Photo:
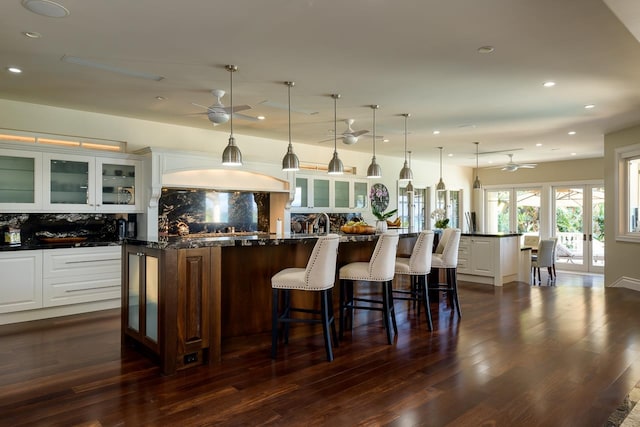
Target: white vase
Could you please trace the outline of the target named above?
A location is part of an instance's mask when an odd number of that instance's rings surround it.
[[[376,232],[379,233],[385,233],[387,230],[388,229],[386,220],[377,220],[376,223]]]

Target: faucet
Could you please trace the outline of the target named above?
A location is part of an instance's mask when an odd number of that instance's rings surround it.
[[[325,235],[328,235],[330,231],[330,221],[329,217],[327,213],[322,212],[318,214],[312,224],[312,228],[315,228],[317,224],[318,225],[321,214],[325,219]]]

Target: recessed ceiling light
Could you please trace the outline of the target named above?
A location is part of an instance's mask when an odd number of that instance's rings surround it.
[[[569,130],[568,135],[575,135],[576,133],[576,131],[570,131]]]
[[[40,33],[31,31],[26,31],[22,33],[26,37],[34,39],[41,38],[42,36]]]
[[[576,152],[572,152],[571,155],[572,156],[574,156],[578,154]]]
[[[159,101],[163,101],[167,99],[166,98],[162,96],[156,96],[155,99]]]
[[[256,117],[258,118],[256,119],[261,120],[265,120],[266,117],[261,115]]]
[[[450,154],[449,152],[448,157],[453,157],[454,156],[451,152]]]
[[[482,46],[477,49],[477,52],[482,54],[486,54],[494,52],[495,48],[492,46]]]
[[[543,83],[543,86],[548,88],[551,87],[555,86],[556,84],[556,83],[552,81],[548,81]]]
[[[391,140],[387,138],[383,138],[382,142],[386,143],[390,141]]]
[[[440,133],[440,131],[438,130],[434,130],[433,133],[433,135],[439,135]]]
[[[586,109],[591,109],[595,108],[595,105],[593,104],[588,104],[583,107]]]
[[[538,143],[537,142],[536,147],[540,147],[544,144],[541,143]]]
[[[68,9],[61,5],[53,1],[49,0],[22,0],[22,4],[25,8],[34,13],[38,14],[42,16],[60,18],[68,16],[70,13]]]
[[[7,67],[7,71],[12,72],[10,73],[18,74],[22,73],[22,70],[20,68],[16,67]]]

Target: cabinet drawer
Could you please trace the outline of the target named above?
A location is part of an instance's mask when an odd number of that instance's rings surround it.
[[[121,248],[118,246],[111,246],[107,247],[98,247],[44,250],[43,273],[44,279],[51,279],[77,277],[92,279],[98,275],[102,277],[106,276],[120,279],[121,261]]]
[[[48,307],[112,299],[118,299],[121,295],[121,283],[120,276],[114,277],[110,274],[93,274],[90,279],[85,279],[75,282],[63,279],[44,279],[43,290],[43,306]]]

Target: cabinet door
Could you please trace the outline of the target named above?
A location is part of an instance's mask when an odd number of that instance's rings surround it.
[[[125,253],[126,259],[125,263],[126,271],[124,278],[122,307],[123,331],[152,350],[158,353],[158,332],[159,322],[158,318],[159,308],[159,272],[160,266],[159,251],[142,247],[128,246]]]
[[[495,262],[497,262],[494,247],[495,242],[494,239],[488,238],[471,238],[471,265],[472,269],[471,274],[487,276],[494,276],[496,270],[495,267]]]
[[[354,181],[354,203],[353,205],[355,209],[361,209],[367,207],[368,195],[368,181]]]
[[[87,156],[60,154],[44,154],[43,159],[44,165],[44,207],[55,211],[76,212],[83,212],[95,210],[95,161],[93,157]]]
[[[351,191],[350,189],[351,185],[350,181],[346,180],[337,180],[337,179],[333,181],[334,191],[334,208],[351,208]]]
[[[313,181],[313,204],[312,208],[326,208],[330,207],[330,179],[315,178]]]
[[[42,189],[42,157],[41,153],[28,153],[15,150],[0,150],[0,209],[5,211],[12,210],[17,210],[23,212],[33,209],[37,209],[41,207]]]
[[[5,313],[31,309],[41,308],[43,299],[42,294],[42,250],[30,250],[5,253],[0,253],[0,271],[2,271],[2,279],[0,282],[0,313]]]
[[[309,204],[308,196],[309,192],[308,186],[309,182],[309,178],[296,177],[296,183],[295,194],[294,199],[291,206],[295,208],[308,208]]]
[[[141,184],[141,162],[133,160],[96,158],[96,168],[97,172],[96,179],[96,202],[97,210],[101,212],[133,212],[142,210],[141,196],[136,193],[136,189],[142,188]]]

